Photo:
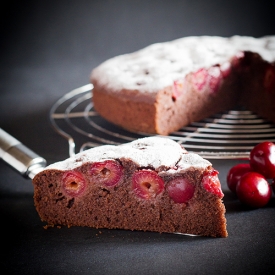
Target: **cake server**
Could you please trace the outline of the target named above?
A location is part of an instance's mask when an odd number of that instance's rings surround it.
[[[0,159],[2,159],[8,164],[21,174],[22,176],[33,179],[34,176],[45,168],[46,164],[46,160],[28,148],[19,141],[6,132],[0,127]]]

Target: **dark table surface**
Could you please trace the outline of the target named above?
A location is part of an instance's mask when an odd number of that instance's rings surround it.
[[[155,1],[83,1],[5,1],[1,4],[0,113],[0,127],[15,137],[38,154],[44,157],[49,164],[68,157],[68,145],[66,140],[55,132],[49,123],[49,109],[62,96],[71,90],[88,83],[91,70],[105,60],[116,55],[134,51],[153,43],[166,41],[190,35],[213,35],[226,36],[237,35],[261,36],[275,34],[274,12],[271,1],[200,1]],[[246,210],[229,191],[226,184],[226,175],[231,166],[240,160],[212,160],[213,166],[219,170],[223,190],[225,194],[224,201],[227,210],[228,238],[207,238],[165,234],[84,228],[51,228],[45,231],[33,205],[33,188],[31,180],[24,178],[0,159],[0,215],[2,236],[0,266],[1,274],[275,274],[275,203],[274,194],[270,203],[262,209]]]

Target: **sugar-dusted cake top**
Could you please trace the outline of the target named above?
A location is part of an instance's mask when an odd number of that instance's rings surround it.
[[[130,159],[138,164],[142,167],[150,167],[157,168],[161,166],[171,167],[171,172],[177,171],[173,169],[177,166],[181,170],[187,169],[191,167],[202,168],[206,168],[212,164],[198,155],[197,154],[189,153],[176,142],[168,138],[154,136],[152,137],[148,137],[135,140],[132,142],[120,145],[104,145],[87,150],[77,154],[75,156],[59,162],[50,165],[45,169],[71,170],[80,166],[88,162],[94,162],[103,161],[107,159],[116,159],[123,158]]]
[[[153,44],[136,52],[115,57],[106,61],[93,70],[91,77],[92,83],[97,82],[97,85],[106,87],[109,91],[120,91],[123,89],[144,91],[145,92],[155,92],[168,86],[172,85],[175,80],[181,79],[190,72],[194,72],[203,67],[207,68],[217,64],[226,64],[229,59],[240,52],[249,51],[260,54],[263,59],[270,62],[275,61],[275,36],[267,36],[260,38],[256,38],[244,36],[234,36],[227,38],[212,36],[193,36],[179,39],[168,42]]]

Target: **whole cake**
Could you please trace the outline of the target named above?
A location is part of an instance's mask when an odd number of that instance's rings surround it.
[[[165,135],[179,129],[184,126],[219,112],[235,108],[245,108],[263,117],[275,122],[275,36],[267,36],[260,38],[241,36],[234,36],[229,38],[219,37],[203,36],[199,37],[187,37],[168,42],[154,44],[136,52],[115,57],[106,61],[93,70],[91,74],[91,81],[93,85],[93,101],[96,111],[107,120],[128,130],[137,132],[154,133]]]
[[[60,225],[73,226],[85,226],[97,228],[136,230],[189,234],[218,237],[227,237],[227,232],[224,205],[222,201],[223,195],[218,177],[218,173],[212,166],[210,162],[193,153],[189,153],[177,143],[170,139],[162,137],[146,137],[132,142],[120,145],[104,145],[79,153],[74,157],[50,165],[34,177],[34,203],[42,221],[47,222],[48,226]]]

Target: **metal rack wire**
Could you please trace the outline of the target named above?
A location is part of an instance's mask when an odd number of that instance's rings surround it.
[[[244,159],[249,157],[249,152],[256,144],[266,140],[275,142],[275,124],[269,122],[246,110],[231,110],[226,112],[217,114],[201,121],[192,123],[176,132],[171,133],[168,137],[183,145],[189,152],[195,152],[208,159]],[[119,144],[131,141],[137,138],[148,136],[148,134],[142,133],[133,133],[120,128],[106,121],[94,110],[92,100],[92,91],[93,87],[91,84],[87,84],[71,91],[59,99],[52,107],[50,111],[50,120],[55,130],[68,141],[69,147],[69,156],[74,156],[76,149],[76,142],[80,144],[80,151],[104,144]]]

